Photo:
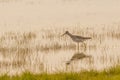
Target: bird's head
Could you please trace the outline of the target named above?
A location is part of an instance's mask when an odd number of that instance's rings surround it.
[[[65,33],[61,36],[65,36],[64,35],[69,33],[69,31],[65,31]]]

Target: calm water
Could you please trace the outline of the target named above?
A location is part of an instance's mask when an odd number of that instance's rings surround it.
[[[54,48],[50,48],[50,44],[52,46],[54,42],[55,44],[56,42],[54,38],[50,39],[51,42],[50,43],[49,40],[43,41],[46,42],[44,43],[41,41],[45,39],[36,39],[30,42],[30,44],[26,42],[22,44],[17,47],[16,46],[15,44],[13,45],[15,42],[14,38],[13,40],[8,39],[4,40],[3,41],[1,36],[1,38],[0,53],[0,74],[7,73],[11,75],[14,74],[18,74],[25,71],[29,71],[34,73],[38,73],[45,72],[51,73],[65,71],[73,71],[77,72],[83,70],[91,70],[91,69],[100,71],[101,70],[107,69],[113,66],[118,65],[120,64],[120,55],[119,51],[120,48],[119,39],[115,38],[110,38],[108,37],[103,40],[97,40],[96,38],[92,38],[92,40],[88,41],[86,41],[87,47],[87,48],[85,51],[84,48],[81,43],[79,51],[77,50],[76,49],[76,43],[74,43],[71,39],[66,36],[62,38],[64,39],[57,45],[61,44],[61,47],[55,48],[58,46],[54,46]],[[92,57],[90,58],[79,59],[74,61],[73,61],[68,65],[65,64],[72,58],[72,56],[77,53],[84,53],[85,55],[89,55]],[[40,49],[40,47],[47,47],[47,48],[44,48]],[[43,44],[44,44],[44,46],[39,46]],[[47,43],[46,46],[45,43],[46,43]],[[45,41],[49,41],[47,42]],[[65,44],[64,42],[65,40]],[[49,49],[47,49],[48,47]],[[48,39],[48,36],[47,37]],[[53,43],[52,42],[53,40]],[[68,46],[65,46],[66,45]]]

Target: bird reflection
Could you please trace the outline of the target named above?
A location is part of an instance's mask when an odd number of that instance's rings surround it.
[[[80,60],[86,58],[91,58],[91,56],[90,55],[86,55],[82,52],[78,52],[74,54],[69,61],[67,61],[66,65],[68,65],[73,61]]]

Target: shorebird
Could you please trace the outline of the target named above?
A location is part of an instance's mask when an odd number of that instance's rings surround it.
[[[62,36],[64,36],[66,34],[71,37],[71,39],[75,42],[77,42],[78,46],[78,51],[79,49],[79,44],[81,41],[84,45],[86,50],[86,46],[84,42],[85,41],[89,39],[91,39],[91,37],[86,37],[75,35],[74,35],[70,33],[68,32],[70,31],[66,31]]]
[[[87,58],[91,58],[91,56],[89,55],[85,55],[85,54],[81,52],[82,53],[77,52],[79,53],[75,53],[69,61],[67,61],[66,65],[68,65],[73,61],[82,59]]]

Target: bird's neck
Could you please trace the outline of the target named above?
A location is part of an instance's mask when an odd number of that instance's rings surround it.
[[[68,34],[71,38],[73,35],[71,33],[67,33],[67,36]]]

